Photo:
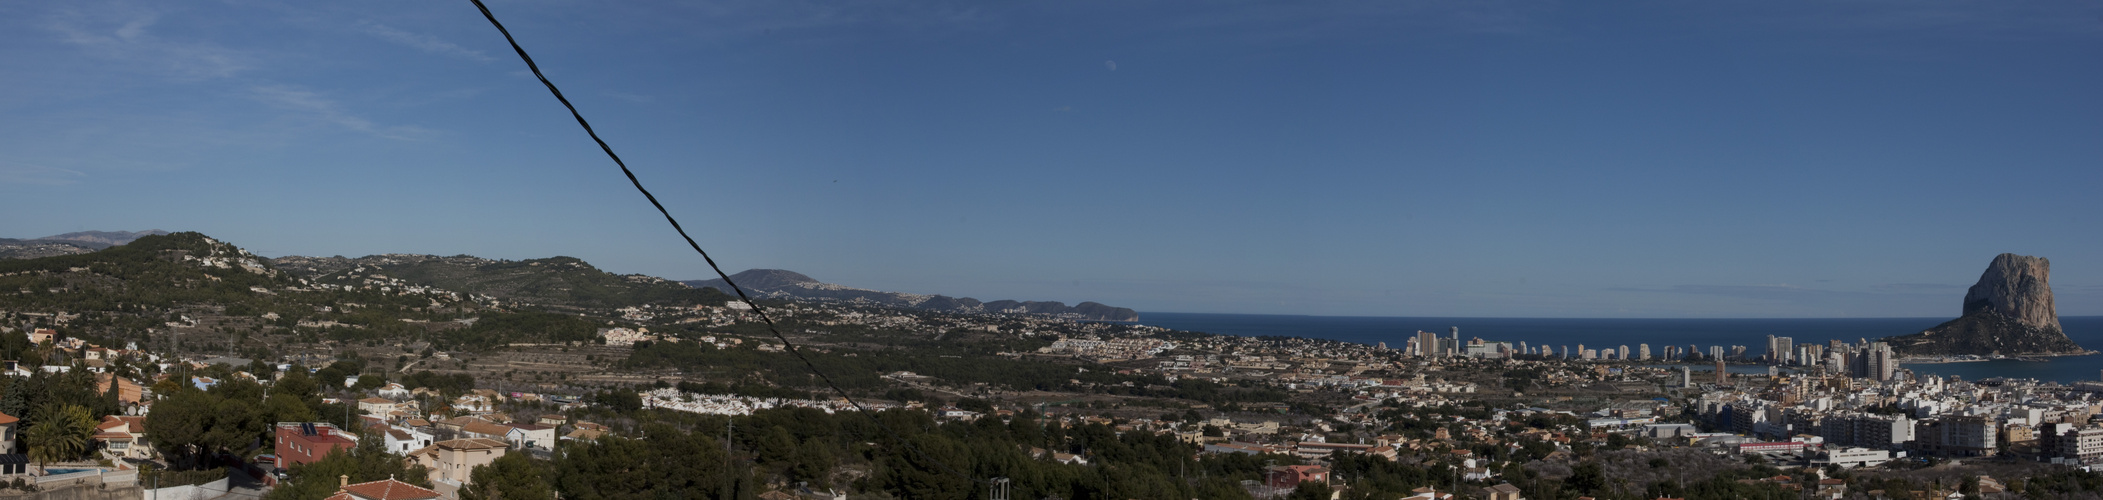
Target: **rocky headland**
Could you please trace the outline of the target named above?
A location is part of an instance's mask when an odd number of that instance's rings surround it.
[[[1995,258],[1977,282],[1968,291],[1963,302],[1963,314],[1958,318],[1916,334],[1886,338],[1899,354],[1909,356],[1975,355],[2002,355],[2006,356],[2083,354],[2089,352],[2066,336],[2057,317],[2049,283],[2050,263],[2044,258],[2004,253]]]

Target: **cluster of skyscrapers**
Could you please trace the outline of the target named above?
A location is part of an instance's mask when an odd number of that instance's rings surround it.
[[[1767,335],[1768,350],[1764,360],[1771,365],[1781,366],[1822,367],[1826,373],[1844,373],[1857,377],[1881,381],[1890,380],[1898,367],[1898,358],[1890,345],[1884,342],[1871,342],[1863,338],[1856,344],[1849,344],[1839,340],[1830,340],[1824,344],[1796,344],[1791,337]]]
[[[1746,346],[1709,345],[1704,357],[1700,346],[1664,345],[1654,358],[1651,344],[1638,344],[1633,351],[1627,344],[1614,347],[1588,348],[1583,344],[1555,346],[1548,345],[1530,346],[1525,342],[1493,342],[1476,338],[1462,342],[1458,327],[1453,327],[1445,338],[1431,332],[1419,331],[1407,341],[1406,354],[1424,358],[1509,358],[1517,356],[1533,356],[1579,360],[1654,360],[1671,362],[1700,360],[1717,362],[1719,376],[1724,359],[1749,360]],[[1839,340],[1831,340],[1824,344],[1797,344],[1792,337],[1767,335],[1767,353],[1758,359],[1774,366],[1792,366],[1823,369],[1825,373],[1844,374],[1881,381],[1890,380],[1897,368],[1898,359],[1889,344],[1864,340],[1857,344],[1849,344]]]

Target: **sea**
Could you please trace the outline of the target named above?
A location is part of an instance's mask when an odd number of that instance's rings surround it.
[[[1383,342],[1398,349],[1420,330],[1447,336],[1457,326],[1462,338],[1557,346],[1600,348],[1628,346],[1633,354],[1640,344],[1650,344],[1653,355],[1662,355],[1663,345],[1698,346],[1705,353],[1711,345],[1746,346],[1748,355],[1764,354],[1767,335],[1792,337],[1794,343],[1822,343],[1835,339],[1851,343],[1917,333],[1952,318],[1706,319],[1374,317],[1141,312],[1139,324],[1181,330],[1240,336],[1282,336],[1327,339],[1371,345]],[[2047,358],[2043,361],[2000,360],[1942,363],[1906,363],[1901,366],[1923,375],[1958,376],[1971,381],[1994,377],[2027,378],[2068,383],[2103,379],[2103,354]],[[2062,328],[2073,341],[2089,349],[2103,350],[2103,316],[2061,316]],[[1732,371],[1766,370],[1755,366],[1731,366]]]

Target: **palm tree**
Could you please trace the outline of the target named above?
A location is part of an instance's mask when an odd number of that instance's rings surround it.
[[[45,472],[45,465],[49,462],[69,460],[77,458],[86,453],[96,422],[86,407],[78,405],[54,405],[43,406],[36,413],[33,424],[24,433],[31,457],[37,460],[40,472]]]

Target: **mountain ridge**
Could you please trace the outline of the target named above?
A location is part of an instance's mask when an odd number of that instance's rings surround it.
[[[1084,320],[1115,321],[1136,321],[1139,317],[1135,310],[1087,301],[1071,306],[1055,301],[1026,301],[1004,300],[984,302],[968,297],[955,297],[864,289],[823,282],[797,272],[777,269],[751,269],[731,275],[732,279],[748,292],[758,297],[781,298],[862,303],[960,313],[986,313],[1035,314]],[[710,288],[729,293],[731,288],[721,278],[702,280],[685,280],[678,282],[694,288]]]
[[[81,231],[28,239],[0,238],[0,259],[29,259],[86,253],[129,243],[145,236],[169,235],[168,231],[153,229],[144,231],[129,232],[123,231]]]
[[[397,279],[439,289],[546,306],[609,308],[641,304],[721,304],[727,297],[696,290],[666,279],[637,274],[621,275],[603,271],[578,258],[562,256],[514,261],[483,258],[465,255],[443,256],[420,254],[381,254],[354,258],[291,256],[272,259],[270,265],[320,283],[357,284],[376,279]]]

